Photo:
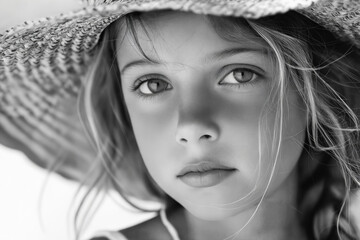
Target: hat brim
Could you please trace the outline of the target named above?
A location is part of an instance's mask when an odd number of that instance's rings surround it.
[[[230,1],[214,0],[210,1],[200,0],[193,1],[185,0],[142,0],[134,1],[106,1],[110,3],[91,6],[72,13],[31,22],[11,29],[0,36],[0,143],[22,151],[34,162],[41,167],[48,168],[62,160],[62,164],[55,171],[70,179],[81,180],[88,171],[92,159],[95,153],[81,125],[76,109],[76,101],[83,78],[94,54],[93,50],[97,43],[101,33],[109,24],[125,14],[136,11],[150,11],[164,9],[168,9],[193,12],[199,14],[205,14],[251,18],[259,18],[289,11],[294,10],[310,18],[336,34],[340,38],[349,41],[360,48],[360,1],[354,0],[329,1],[309,0],[294,0],[290,1],[276,0],[251,1],[247,0]]]

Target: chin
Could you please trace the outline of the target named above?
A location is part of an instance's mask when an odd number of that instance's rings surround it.
[[[194,205],[188,206],[184,206],[187,211],[197,218],[202,220],[211,221],[218,221],[226,219],[234,216],[253,208],[253,206],[245,206],[238,204],[240,205],[229,207],[222,207],[206,206]]]
[[[235,216],[243,214],[247,215],[252,213],[259,203],[262,195],[257,192],[250,196],[242,198],[233,196],[228,196],[225,199],[226,194],[221,195],[221,199],[217,198],[218,201],[214,201],[215,196],[207,196],[207,198],[202,198],[203,201],[199,201],[200,199],[196,202],[195,201],[191,202],[190,201],[180,202],[181,205],[192,215],[199,219],[207,221],[220,221],[231,218]],[[212,199],[214,202],[210,203],[205,199]],[[222,207],[220,204],[213,204],[215,202],[220,203],[224,203]],[[238,198],[238,201],[234,200]],[[241,195],[243,196],[247,194]],[[233,203],[235,204],[228,204]]]

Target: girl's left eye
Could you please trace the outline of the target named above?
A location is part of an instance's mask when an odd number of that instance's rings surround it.
[[[162,80],[156,79],[152,79],[154,80],[149,80],[145,82],[140,85],[139,90],[144,94],[152,94],[161,92],[167,89],[169,84],[165,82]]]
[[[165,91],[172,89],[172,87],[168,82],[157,77],[145,77],[144,79],[140,79],[135,82],[135,85],[132,90],[135,91],[139,91],[140,94],[149,96],[150,95],[158,94]]]
[[[253,71],[253,70],[245,68],[237,68],[233,70],[230,73],[225,76],[221,82],[222,83],[230,85],[234,85],[245,84],[249,83],[256,79],[258,76],[258,74]]]

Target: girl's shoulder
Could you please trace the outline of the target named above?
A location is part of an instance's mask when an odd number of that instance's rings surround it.
[[[139,224],[123,230],[121,232],[126,236],[128,240],[157,240],[161,239],[168,240],[172,240],[171,236],[162,221],[160,215],[147,221],[146,221]]]
[[[160,215],[151,219],[133,226],[122,230],[118,232],[104,232],[100,233],[97,237],[90,239],[93,240],[160,240],[158,239],[167,240],[172,240],[171,236],[161,220]]]

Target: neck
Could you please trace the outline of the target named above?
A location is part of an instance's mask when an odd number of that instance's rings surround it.
[[[171,217],[170,220],[172,220],[179,233],[181,239],[192,240],[220,240],[224,239],[241,240],[257,239],[276,240],[286,240],[290,237],[294,240],[306,240],[304,232],[301,228],[299,221],[299,213],[296,208],[297,175],[295,170],[284,183],[270,196],[266,196],[255,213],[257,205],[236,215],[220,221],[208,221],[197,218],[184,209],[177,211],[177,217]]]

